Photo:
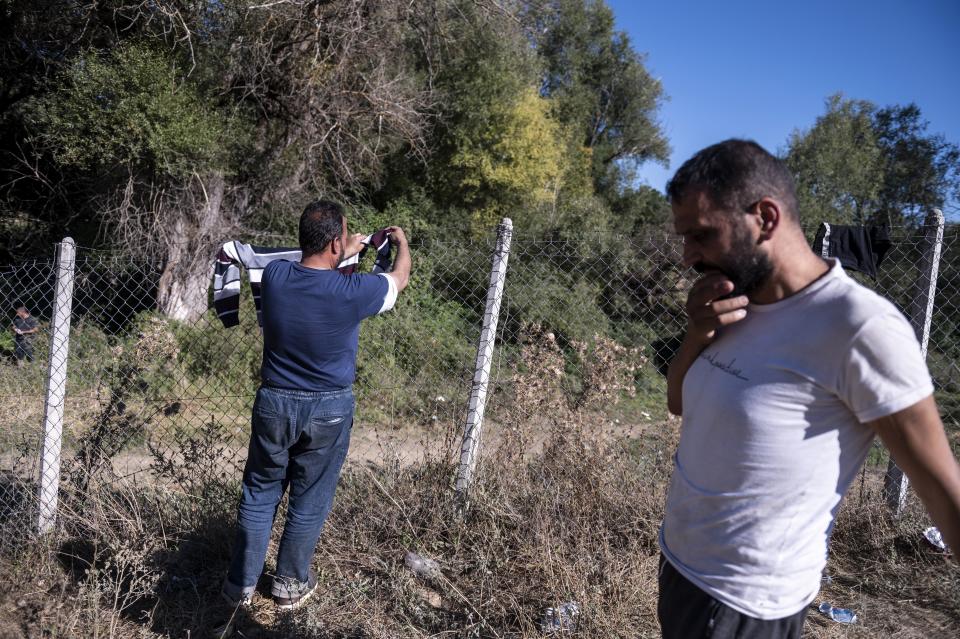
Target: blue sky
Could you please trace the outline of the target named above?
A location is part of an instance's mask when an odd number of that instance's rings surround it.
[[[606,0],[615,13],[617,28],[628,33],[636,50],[647,55],[646,66],[653,76],[659,78],[669,99],[662,108],[659,117],[673,149],[669,169],[650,163],[641,168],[640,179],[659,190],[682,162],[704,146],[729,137],[750,137],[774,152],[783,149],[792,130],[809,128],[823,112],[825,99],[839,90],[847,97],[868,100],[880,105],[916,103],[930,124],[928,132],[942,134],[951,142],[960,143],[960,0],[810,0],[799,2],[678,0],[648,3],[625,0]],[[955,203],[948,204],[948,215],[958,216]]]

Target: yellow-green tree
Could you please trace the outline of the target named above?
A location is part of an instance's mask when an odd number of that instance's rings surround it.
[[[526,210],[533,210],[556,201],[565,167],[560,127],[549,117],[549,104],[531,87],[524,90],[513,101],[494,107],[483,128],[474,136],[464,139],[451,158],[450,167],[457,175],[463,201],[471,209],[471,229],[476,233],[487,232],[501,217],[510,216],[522,221]]]
[[[613,10],[602,0],[554,0],[550,2],[527,1],[522,3],[525,8],[524,17],[542,63],[541,93],[550,98],[556,118],[575,133],[576,148],[589,147],[592,175],[596,192],[610,201],[616,200],[625,183],[632,182],[634,170],[646,161],[667,162],[669,145],[658,120],[658,110],[664,99],[662,84],[646,70],[643,56],[635,50],[627,34],[616,30]]]
[[[444,226],[455,226],[476,235],[486,233],[501,216],[509,216],[518,221],[539,211],[545,204],[555,200],[565,171],[564,132],[551,115],[551,105],[537,90],[540,74],[538,56],[517,24],[506,15],[486,16],[464,3],[457,19],[454,39],[445,53],[443,69],[436,80],[445,105],[437,127],[435,149],[428,180],[439,210],[445,212]]]

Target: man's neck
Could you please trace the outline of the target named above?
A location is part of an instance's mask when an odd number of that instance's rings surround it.
[[[318,270],[334,270],[338,265],[338,258],[328,251],[322,253],[310,255],[302,258],[300,262],[305,267]]]
[[[766,283],[750,296],[751,303],[758,304],[771,304],[787,298],[801,291],[814,282],[822,277],[830,270],[830,266],[824,259],[812,252],[804,241],[802,245],[781,253],[782,258],[774,261],[774,269]]]

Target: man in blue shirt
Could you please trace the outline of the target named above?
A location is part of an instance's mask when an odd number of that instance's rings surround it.
[[[392,273],[346,275],[336,270],[340,262],[360,252],[362,234],[349,235],[345,214],[337,203],[317,200],[306,207],[299,222],[300,263],[276,259],[264,269],[261,290],[264,346],[261,378],[252,413],[252,430],[238,514],[238,529],[231,563],[221,594],[233,606],[249,603],[263,567],[275,513],[284,491],[290,488],[287,516],[278,550],[276,572],[271,593],[278,607],[286,610],[300,605],[316,588],[316,578],[309,566],[321,529],[331,507],[340,471],[347,453],[353,419],[354,399],[352,394],[360,323],[362,319],[390,310],[409,279],[411,261],[405,233],[398,227],[388,229],[397,253]]]

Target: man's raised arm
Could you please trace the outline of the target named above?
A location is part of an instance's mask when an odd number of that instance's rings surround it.
[[[397,249],[397,255],[394,261],[393,268],[390,274],[393,277],[396,284],[398,293],[404,290],[408,284],[411,270],[411,260],[408,243],[407,239],[403,230],[399,227],[390,227],[387,229],[390,241]]]

